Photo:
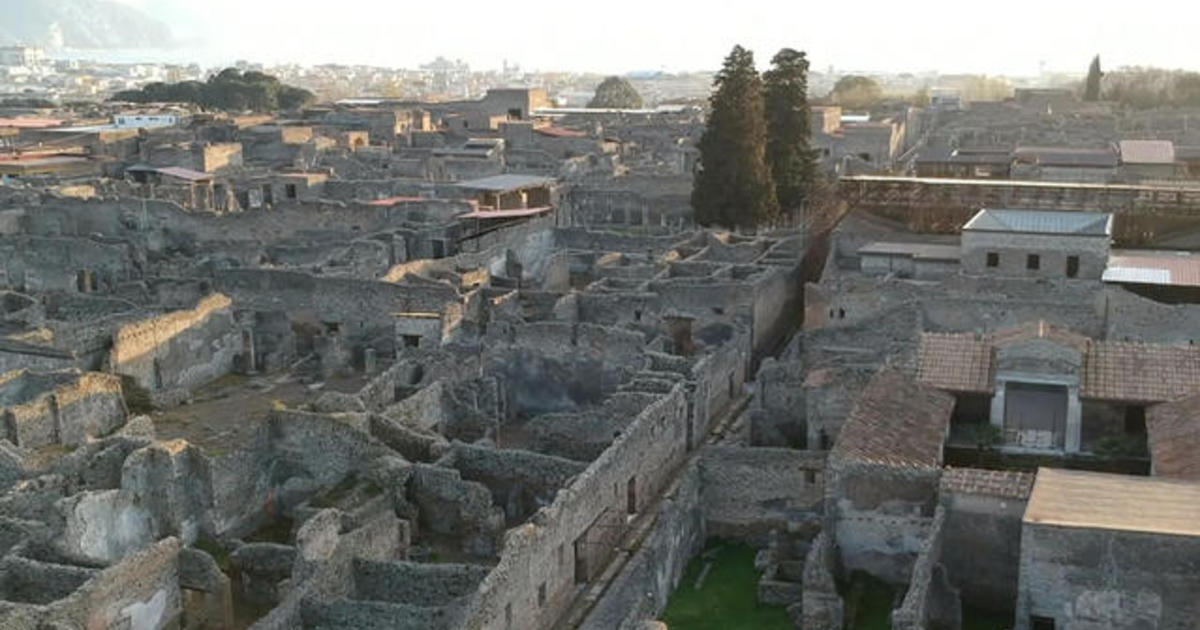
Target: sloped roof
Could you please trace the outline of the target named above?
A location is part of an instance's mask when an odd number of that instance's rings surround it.
[[[1187,536],[1200,536],[1200,483],[1179,480],[1044,468],[1040,468],[1023,520],[1027,523],[1065,527],[1154,533]]]
[[[942,449],[954,403],[954,397],[937,390],[919,385],[915,379],[893,368],[887,368],[877,374],[863,390],[842,427],[830,456],[832,460],[915,468],[940,468],[942,461]]]
[[[991,346],[987,339],[972,334],[938,333],[923,333],[918,350],[917,361],[917,380],[927,386],[945,390],[960,392],[991,393],[994,379]]]
[[[1111,235],[1112,215],[1107,213],[1075,212],[1006,209],[982,209],[962,227],[965,231],[1014,232],[1045,234],[1072,235],[1107,236]]]
[[[501,192],[526,188],[548,186],[553,185],[556,180],[548,177],[513,174],[506,174],[459,182],[455,186],[462,188],[493,192]]]
[[[1032,490],[1035,475],[1029,472],[990,470],[967,468],[946,468],[941,477],[939,493],[950,492],[1023,500],[1028,499]]]
[[[1165,477],[1200,480],[1200,393],[1151,407],[1146,416],[1148,443],[1155,475]]]
[[[1039,338],[1079,350],[1083,356],[1080,396],[1089,399],[1148,403],[1169,401],[1200,391],[1200,347],[1092,340],[1067,330],[1040,322],[1033,322],[987,335],[968,333],[923,333],[918,347],[916,378],[923,385],[953,392],[992,393],[994,388],[994,348],[1020,340]]]
[[[1169,140],[1122,140],[1120,144],[1121,161],[1128,164],[1171,164],[1175,162],[1175,150],[1173,142]]]
[[[1095,341],[1085,357],[1080,395],[1085,398],[1122,401],[1157,402],[1169,401],[1200,390],[1200,349],[1191,346],[1183,347],[1127,342]]]
[[[1139,252],[1112,252],[1102,278],[1105,282],[1200,287],[1200,255],[1190,252],[1160,251],[1143,251]]]
[[[1075,148],[1063,147],[1033,147],[1023,146],[1016,149],[1013,153],[1014,157],[1020,161],[1045,166],[1102,168],[1115,168],[1118,164],[1118,156],[1112,149]]]

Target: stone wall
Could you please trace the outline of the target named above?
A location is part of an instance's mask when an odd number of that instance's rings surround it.
[[[1032,616],[1053,619],[1059,628],[1185,628],[1193,626],[1200,617],[1200,574],[1196,570],[1196,558],[1200,556],[1200,538],[1141,532],[1062,527],[1025,522],[1022,527],[1019,589],[1015,630],[1030,630]]]
[[[824,494],[824,453],[775,448],[752,448],[712,446],[704,448],[699,459],[702,484],[702,500],[707,532],[711,536],[746,540],[763,546],[771,529],[786,529],[788,523],[821,514]]]
[[[580,625],[580,630],[639,630],[641,621],[658,617],[665,610],[668,600],[678,586],[689,560],[701,550],[708,536],[703,515],[704,510],[700,492],[702,483],[699,465],[692,463],[684,471],[676,488],[662,500],[654,528]]]
[[[826,486],[826,530],[833,534],[840,553],[841,563],[847,571],[861,570],[894,585],[907,584],[914,563],[928,534],[935,507],[939,476],[939,469],[902,468],[883,465],[838,463],[830,466]]]
[[[914,565],[907,592],[899,608],[892,612],[892,630],[925,630],[930,627],[944,630],[956,630],[962,626],[962,612],[958,591],[951,586],[945,568],[941,563],[944,544],[943,534],[946,514],[940,506],[936,511],[928,536]]]
[[[126,411],[119,379],[112,375],[92,372],[33,373],[25,370],[0,375],[0,415],[4,420],[5,437],[15,445],[27,448],[35,448],[52,444],[75,447],[91,439],[107,435],[125,423]]]
[[[640,510],[642,503],[655,495],[685,454],[684,440],[687,417],[687,403],[683,385],[677,385],[671,392],[645,409],[602,455],[557,496],[554,503],[537,514],[525,525],[508,531],[499,562],[465,610],[465,625],[486,630],[504,630],[508,628],[544,629],[561,614],[575,589],[574,542],[586,534],[599,517],[607,512],[626,513],[629,509]]]
[[[172,312],[123,326],[114,335],[111,363],[112,372],[133,376],[142,387],[161,395],[172,390],[186,392],[215,378],[233,371],[235,358],[242,350],[242,339],[233,317],[230,299],[224,295],[214,294],[204,298],[192,309]]]
[[[1021,544],[1021,522],[1028,499],[965,493],[944,488],[939,499],[946,512],[942,560],[955,586],[960,589],[963,602],[980,609],[1001,612],[1010,612],[1017,596],[1018,573]]]
[[[1107,265],[1111,241],[1105,236],[1046,235],[967,230],[962,233],[962,256],[961,263],[964,273],[975,275],[999,275],[1011,277],[1067,278],[1067,256],[1078,257],[1078,279],[1099,279]],[[1027,258],[1030,254],[1039,256],[1038,269],[1028,269]],[[987,253],[998,253],[998,264],[994,267],[987,266]]]

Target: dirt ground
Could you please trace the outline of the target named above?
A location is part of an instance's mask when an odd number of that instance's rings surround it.
[[[368,381],[364,375],[358,374],[305,384],[297,373],[276,373],[267,375],[245,376],[232,374],[221,377],[195,391],[190,403],[166,410],[157,410],[150,415],[155,426],[157,438],[164,440],[182,438],[202,448],[210,455],[219,455],[249,444],[259,423],[274,409],[295,408],[314,401],[325,391],[356,392]]]

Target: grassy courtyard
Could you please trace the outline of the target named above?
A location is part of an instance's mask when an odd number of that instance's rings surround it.
[[[755,550],[749,546],[710,540],[709,549],[715,551],[707,558],[702,554],[691,561],[662,618],[671,630],[794,630],[793,626],[783,607],[758,604],[756,592],[759,576],[753,566]],[[695,589],[695,582],[706,564],[710,561],[713,565],[700,589]]]

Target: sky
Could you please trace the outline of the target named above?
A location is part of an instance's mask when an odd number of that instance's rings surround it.
[[[473,0],[438,2],[404,0],[120,0],[166,22],[200,62],[210,65],[242,59],[266,63],[355,63],[411,68],[439,56],[467,61],[476,70],[499,69],[505,60],[529,70],[616,73],[653,70],[682,71],[715,69],[735,43],[752,49],[761,68],[781,46],[806,50],[815,70],[902,72],[964,72],[1029,76],[1045,70],[1084,73],[1092,55],[1099,53],[1106,68],[1140,64],[1200,70],[1200,1],[1010,0],[1000,3],[969,3],[958,0],[920,0],[915,2],[788,0],[607,0],[519,3]]]

